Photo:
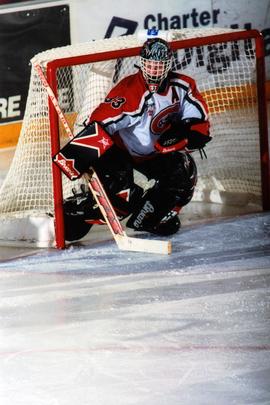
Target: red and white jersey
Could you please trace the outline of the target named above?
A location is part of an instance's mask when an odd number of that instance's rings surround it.
[[[201,95],[197,90],[195,82],[192,78],[176,72],[169,72],[166,88],[162,93],[150,93],[140,71],[137,73],[129,76],[120,81],[109,93],[103,102],[94,111],[90,117],[90,121],[96,121],[102,124],[108,133],[113,137],[114,134],[119,134],[124,144],[131,155],[137,157],[149,156],[155,153],[157,153],[154,146],[160,136],[165,130],[169,128],[168,116],[173,113],[179,113],[181,119],[194,118],[198,118],[204,121],[208,120],[207,114],[208,114],[207,106]]]

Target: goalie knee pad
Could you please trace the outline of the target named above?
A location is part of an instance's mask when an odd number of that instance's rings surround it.
[[[197,179],[197,171],[195,163],[192,157],[185,153],[176,152],[170,156],[164,161],[164,170],[161,176],[155,180],[157,180],[155,185],[152,189],[148,190],[127,222],[127,226],[137,230],[144,230],[162,235],[168,235],[177,231],[180,227],[180,221],[176,214],[173,220],[169,218],[175,207],[180,208],[188,203],[191,199],[193,195],[195,186]],[[164,226],[164,231],[162,232],[162,222],[171,224]],[[163,220],[168,214],[168,220]]]
[[[195,162],[191,155],[185,153],[177,152],[172,156],[172,162],[171,175],[166,183],[162,182],[161,186],[166,192],[175,196],[175,205],[182,207],[187,204],[191,199],[194,193],[196,182],[197,184],[197,170]]]

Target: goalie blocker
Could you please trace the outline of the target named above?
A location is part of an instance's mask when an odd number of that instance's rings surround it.
[[[93,122],[85,127],[85,128],[63,147],[53,158],[53,162],[57,165],[70,180],[75,180],[81,177],[86,172],[89,170],[90,166],[113,145],[113,142],[104,129],[97,123]]]

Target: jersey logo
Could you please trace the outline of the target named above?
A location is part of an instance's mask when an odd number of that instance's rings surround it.
[[[181,103],[176,103],[174,104],[169,106],[160,111],[156,116],[152,119],[150,127],[153,134],[158,135],[160,135],[170,128],[171,125],[170,120],[170,114],[179,112],[180,104]]]
[[[116,96],[118,97],[111,98],[107,97],[105,100],[105,103],[110,103],[113,108],[116,109],[120,108],[126,101],[127,100],[123,97]]]

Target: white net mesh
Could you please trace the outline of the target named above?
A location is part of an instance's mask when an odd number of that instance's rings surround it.
[[[201,160],[198,152],[193,153],[199,170],[199,180],[194,199],[220,202],[229,201],[233,203],[255,201],[261,201],[261,188],[256,80],[256,59],[254,55],[254,44],[252,40],[246,40],[177,50],[174,55],[174,69],[195,78],[199,89],[208,103],[210,111],[211,133],[214,139],[206,148],[208,159]],[[28,99],[21,133],[15,155],[8,174],[0,191],[0,218],[33,216],[38,215],[54,216],[50,142],[50,128],[48,110],[48,95],[36,72],[32,70]],[[128,57],[114,60],[70,66],[59,69],[57,73],[59,103],[74,133],[79,133],[83,122],[115,83],[128,74],[137,71],[138,58]],[[135,36],[126,36],[59,48],[40,53],[31,62],[37,62],[46,72],[46,65],[48,61],[61,58],[135,47],[142,45]],[[219,29],[189,30],[173,30],[172,37],[176,40],[205,36],[228,32],[228,29]],[[64,177],[64,196],[70,195],[73,184]],[[62,144],[67,139],[65,133],[61,132]]]

